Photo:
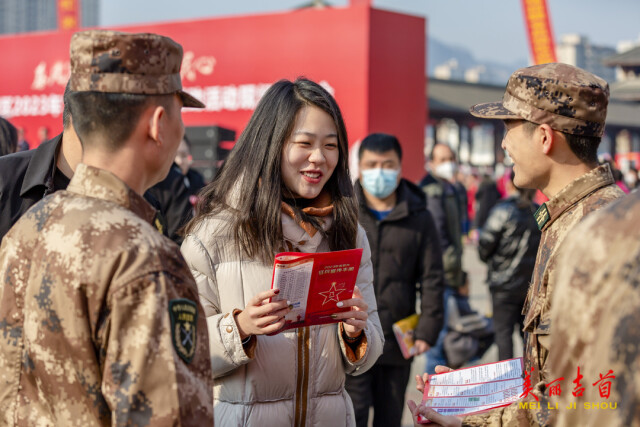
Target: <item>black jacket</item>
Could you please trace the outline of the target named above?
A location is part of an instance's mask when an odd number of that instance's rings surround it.
[[[179,232],[184,225],[193,217],[193,207],[190,201],[191,192],[185,183],[185,178],[180,169],[174,162],[166,178],[162,181],[149,189],[148,191],[159,203],[161,207],[160,212],[166,219],[168,226],[168,237],[180,245],[183,239]]]
[[[474,228],[481,229],[485,226],[490,210],[499,202],[502,197],[497,187],[497,185],[491,178],[484,178],[480,184],[475,195],[476,205],[476,211],[474,221]]]
[[[529,285],[534,267],[541,234],[535,221],[534,214],[538,206],[534,203],[522,200],[516,196],[512,196],[501,202],[492,209],[479,236],[478,249],[481,260],[488,264],[488,283],[492,292],[499,292],[519,294],[526,293]]]
[[[0,157],[0,241],[17,220],[32,206],[45,196],[55,191],[53,181],[58,147],[62,139],[62,134],[59,135],[48,141],[43,143],[35,149],[16,153]]]
[[[463,209],[460,196],[455,186],[445,180],[436,177],[429,173],[418,184],[426,195],[427,201],[427,208],[433,217],[441,246],[446,284],[453,288],[458,288],[464,285],[464,277],[462,267],[463,248],[462,243],[462,213]]]
[[[28,209],[47,195],[65,188],[55,188],[54,183],[58,151],[62,138],[62,133],[52,139],[41,144],[35,149],[16,153],[0,157],[0,241],[9,230]],[[147,192],[143,195],[147,201],[158,210],[161,210],[157,200]],[[166,221],[162,216],[158,216],[157,221],[154,221],[159,228],[166,230]]]
[[[366,232],[371,249],[374,274],[374,286],[379,316],[385,339],[383,353],[376,363],[398,365],[409,363],[403,357],[392,330],[393,323],[415,313],[416,305],[416,291],[421,293],[421,315],[415,334],[415,338],[424,340],[431,345],[435,344],[443,324],[443,299],[444,277],[439,239],[432,216],[426,208],[425,196],[421,189],[403,178],[397,190],[397,204],[389,215],[381,221],[377,221],[367,206],[361,185],[356,181],[355,189],[359,204],[359,219]]]

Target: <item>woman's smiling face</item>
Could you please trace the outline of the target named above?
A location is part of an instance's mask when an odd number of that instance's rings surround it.
[[[336,126],[332,117],[321,109],[312,105],[306,105],[297,113],[293,131],[286,141],[283,147],[281,162],[281,173],[283,182],[293,197],[301,197],[307,199],[312,199],[318,196],[331,176],[338,162],[339,157],[338,136]]]

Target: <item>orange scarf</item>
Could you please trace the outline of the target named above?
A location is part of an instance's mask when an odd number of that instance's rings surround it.
[[[308,215],[320,217],[325,217],[331,215],[333,212],[333,207],[331,197],[328,191],[323,189],[319,195],[308,204],[310,205],[301,210]],[[318,230],[311,224],[296,217],[294,209],[286,202],[282,201],[281,204],[281,210],[290,217],[312,238]]]

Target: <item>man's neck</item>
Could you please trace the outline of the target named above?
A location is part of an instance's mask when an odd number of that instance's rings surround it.
[[[57,157],[56,166],[67,178],[71,179],[78,164],[82,159],[82,146],[74,131],[63,130],[61,145]]]
[[[365,197],[366,203],[369,208],[376,211],[390,211],[395,207],[397,199],[396,193],[395,189],[390,195],[383,199],[375,197],[370,194],[363,188],[363,193]]]
[[[563,164],[551,171],[549,178],[548,183],[540,189],[544,195],[550,199],[552,198],[574,181],[597,167],[597,164],[589,165],[580,162],[572,165]]]
[[[96,149],[89,151],[85,151],[82,161],[86,165],[105,170],[112,173],[126,184],[138,194],[142,195],[150,185],[148,184],[139,161],[137,161],[138,157],[131,154],[127,148],[123,148],[115,153]]]

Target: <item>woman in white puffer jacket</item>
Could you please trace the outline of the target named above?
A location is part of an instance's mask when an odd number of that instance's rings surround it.
[[[196,280],[207,319],[215,384],[214,390],[216,426],[355,426],[352,404],[344,388],[344,374],[358,375],[371,367],[381,353],[384,340],[376,309],[369,245],[364,231],[357,221],[357,206],[347,167],[348,153],[346,130],[339,108],[331,95],[316,83],[302,78],[293,82],[282,80],[273,85],[263,96],[249,122],[215,180],[202,191],[197,215],[188,226],[182,250]],[[337,323],[288,330],[269,336],[284,326],[284,317],[290,310],[286,301],[268,303],[277,292],[270,289],[274,255],[283,251],[320,252],[362,248],[363,254],[353,297],[343,303],[351,310],[338,314]]]

